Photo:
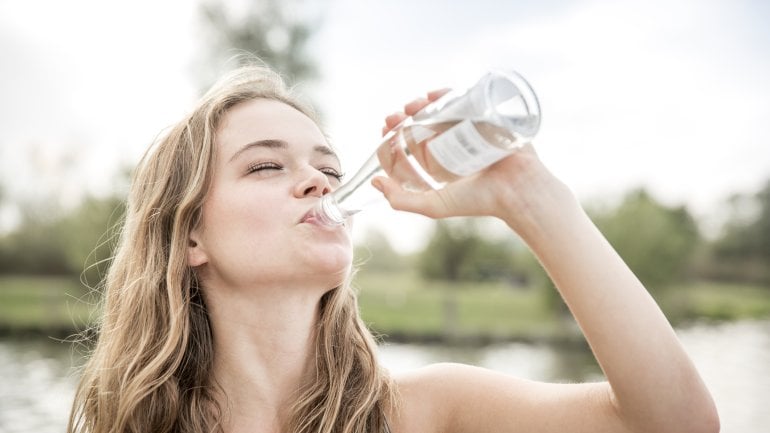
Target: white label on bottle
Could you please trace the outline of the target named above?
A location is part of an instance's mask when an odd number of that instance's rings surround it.
[[[449,129],[439,136],[428,142],[428,149],[439,164],[449,171],[460,176],[466,176],[477,172],[510,154],[510,151],[505,150],[488,143],[478,131],[470,119],[466,119]]]

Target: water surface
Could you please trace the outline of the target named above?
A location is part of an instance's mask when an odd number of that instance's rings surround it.
[[[713,394],[719,409],[724,433],[770,433],[770,404],[767,399],[770,394],[770,321],[746,321],[720,324],[701,324],[678,329],[677,332]],[[75,358],[69,345],[39,338],[34,341],[0,340],[0,433],[43,433],[64,431],[76,383]],[[601,380],[603,375],[589,352],[576,347],[511,343],[479,348],[470,348],[393,344],[384,344],[380,350],[381,361],[392,371],[400,371],[438,362],[448,361],[469,363],[535,380],[565,382]]]

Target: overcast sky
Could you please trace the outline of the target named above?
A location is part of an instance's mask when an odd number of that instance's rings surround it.
[[[686,203],[700,219],[713,220],[725,198],[733,192],[754,192],[770,175],[770,16],[770,6],[764,1],[655,0],[618,2],[589,0],[524,2],[488,0],[462,1],[376,1],[330,0],[323,12],[324,22],[310,49],[323,75],[314,93],[327,117],[327,129],[350,172],[373,150],[384,116],[427,90],[447,86],[463,87],[473,83],[488,67],[515,68],[531,82],[541,101],[543,120],[535,145],[543,159],[585,201],[612,200],[631,187],[644,186],[665,203]],[[74,201],[85,190],[101,194],[111,189],[113,172],[122,165],[134,163],[157,133],[188,111],[196,95],[194,68],[202,45],[195,2],[181,0],[161,2],[146,0],[114,4],[96,1],[0,1],[0,175],[8,197],[19,199],[56,191],[57,199]],[[359,218],[359,225],[378,223],[401,229],[389,231],[399,247],[407,250],[418,245],[428,224],[422,217],[395,216],[382,209]],[[14,217],[7,206],[0,214],[6,224]]]

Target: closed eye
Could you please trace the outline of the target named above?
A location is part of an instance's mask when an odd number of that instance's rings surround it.
[[[340,182],[344,176],[344,173],[340,173],[339,171],[332,167],[325,167],[318,170],[322,172],[322,173],[335,179]]]
[[[257,172],[263,172],[275,170],[283,170],[283,167],[279,164],[272,162],[262,162],[258,163],[250,164],[247,168],[246,172],[249,174]]]

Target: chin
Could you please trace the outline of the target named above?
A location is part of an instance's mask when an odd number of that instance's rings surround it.
[[[332,275],[346,275],[349,273],[352,266],[352,254],[329,254],[322,257],[317,257],[314,264],[312,267],[320,273]]]
[[[347,275],[352,267],[353,251],[351,246],[342,244],[332,245],[328,244],[321,248],[308,248],[302,251],[303,256],[301,260],[304,264],[303,268],[315,273],[329,275]]]
[[[349,263],[348,266],[334,269],[330,267],[321,269],[312,270],[310,274],[305,277],[307,282],[311,286],[322,288],[326,291],[342,286],[348,279],[351,271],[351,266]]]

